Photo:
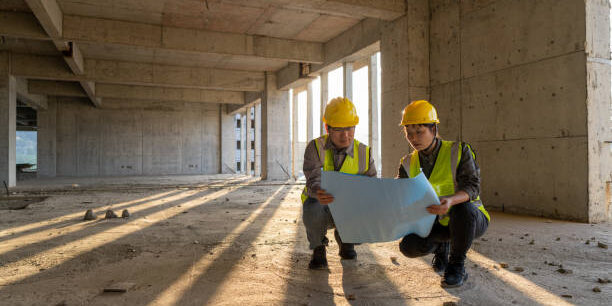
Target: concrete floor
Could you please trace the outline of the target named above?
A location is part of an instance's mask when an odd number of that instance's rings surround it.
[[[62,179],[28,181],[22,184],[20,193],[45,193],[50,197],[23,210],[4,210],[0,215],[0,304],[15,305],[204,305],[283,305],[370,304],[381,305],[437,305],[451,301],[469,305],[549,304],[607,305],[612,298],[612,284],[600,284],[597,279],[612,279],[611,250],[598,247],[598,242],[608,245],[612,242],[612,224],[585,224],[493,213],[491,226],[485,236],[475,242],[468,256],[469,281],[462,288],[445,290],[439,287],[440,277],[429,268],[431,256],[420,259],[406,259],[399,253],[396,242],[357,246],[359,256],[356,261],[340,261],[334,241],[328,250],[329,271],[309,271],[307,267],[310,256],[301,219],[300,192],[304,185],[281,182],[265,183],[242,176],[175,176],[130,178]],[[110,207],[118,213],[127,208],[132,213],[129,219],[103,220],[104,211]],[[122,282],[129,290],[124,293],[103,293],[103,289],[111,287]],[[82,221],[84,210],[92,208],[98,217],[96,221]],[[559,265],[572,273],[558,273]],[[507,263],[508,269],[501,268],[499,263]]]

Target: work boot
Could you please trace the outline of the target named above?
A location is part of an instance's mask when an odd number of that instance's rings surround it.
[[[309,269],[316,270],[320,270],[325,269],[329,266],[328,265],[326,257],[326,249],[324,245],[316,247],[313,251],[313,253],[312,258],[309,264]]]
[[[449,243],[448,242],[444,242],[440,244],[439,244],[438,248],[435,250],[434,255],[432,262],[432,266],[435,272],[439,274],[440,274],[444,273],[448,264],[449,247]]]
[[[465,270],[463,263],[450,263],[447,267],[444,274],[444,278],[440,285],[444,288],[450,288],[462,286],[464,282],[468,279],[468,274]]]
[[[357,253],[354,249],[354,244],[352,243],[343,243],[341,239],[337,230],[335,230],[334,233],[335,238],[339,246],[339,255],[342,259],[351,260],[356,258],[357,257]]]

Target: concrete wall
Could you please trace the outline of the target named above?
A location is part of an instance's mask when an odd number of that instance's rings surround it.
[[[438,109],[441,120],[441,134],[445,139],[462,140],[471,143],[477,152],[482,178],[482,196],[486,207],[504,211],[584,221],[588,221],[587,110],[585,35],[585,1],[565,0],[546,0],[540,1],[520,0],[472,1],[431,0],[430,5],[430,70],[431,100]]]
[[[161,102],[133,102],[128,105],[111,99],[105,99],[102,108],[95,108],[81,100],[58,98],[56,114],[56,176],[97,176],[219,173],[219,105],[213,104]],[[39,143],[52,143],[53,132],[51,124],[45,124],[39,132]],[[46,144],[38,148],[41,161],[53,159],[46,155],[51,151]],[[45,123],[52,122],[53,111],[39,113],[41,122]]]
[[[236,150],[236,135],[235,130],[236,122],[233,115],[227,115],[227,106],[221,106],[219,111],[220,121],[220,126],[221,148],[220,152],[221,156],[221,173],[235,173],[238,171],[236,168],[235,154]]]
[[[380,44],[381,60],[381,145],[382,177],[394,177],[397,173],[400,158],[409,152],[410,147],[404,137],[402,128],[398,125],[401,121],[402,110],[411,100],[429,99],[429,44],[428,40],[429,22],[429,1],[407,1],[407,14],[386,25],[382,32]]]
[[[586,42],[585,46],[587,58],[587,99],[588,147],[588,164],[589,174],[588,181],[589,203],[589,222],[612,221],[612,108],[610,36],[610,2],[603,0],[586,0]]]
[[[16,81],[14,77],[10,75],[10,54],[7,52],[0,52],[0,184],[4,182],[10,187],[15,186],[16,182],[16,92]]]

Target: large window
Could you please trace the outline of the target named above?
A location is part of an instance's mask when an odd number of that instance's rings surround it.
[[[16,164],[32,164],[33,166],[29,168],[29,169],[34,170],[37,169],[37,131],[16,131]],[[23,169],[28,169],[27,166]]]

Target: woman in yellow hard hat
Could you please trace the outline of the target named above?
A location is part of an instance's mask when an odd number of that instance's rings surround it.
[[[321,169],[325,171],[337,171],[345,173],[372,176],[376,176],[376,169],[370,148],[354,139],[355,126],[360,122],[353,102],[346,98],[338,97],[330,101],[326,106],[323,119],[327,134],[310,141],[305,150],[304,157],[303,171],[307,180],[302,194],[303,210],[303,222],[305,226],[310,247],[314,251],[309,265],[309,269],[323,269],[327,268],[326,247],[328,241],[326,237],[327,230],[335,227],[328,205],[334,200],[332,195],[324,191],[320,186]],[[335,231],[335,237],[339,245],[339,255],[344,259],[354,259],[357,255],[352,244],[342,242],[337,231]]]
[[[444,273],[443,287],[460,287],[468,277],[464,267],[467,252],[474,239],[482,236],[488,227],[490,218],[479,197],[480,189],[480,172],[475,160],[475,155],[469,144],[442,140],[438,135],[438,125],[439,121],[436,110],[430,103],[424,100],[410,102],[404,109],[400,126],[404,126],[405,137],[415,151],[401,158],[397,178],[414,177],[423,172],[440,198],[440,204],[427,207],[428,212],[437,215],[436,221],[428,237],[423,238],[412,233],[404,237],[399,246],[402,253],[408,257],[420,257],[434,252],[433,265],[435,272]]]

